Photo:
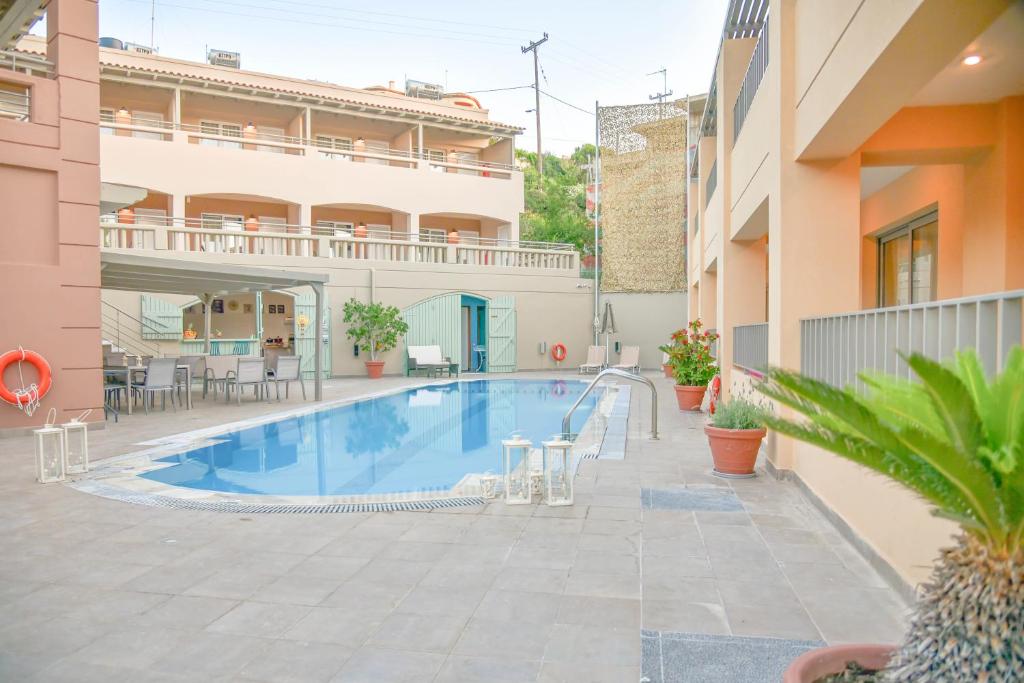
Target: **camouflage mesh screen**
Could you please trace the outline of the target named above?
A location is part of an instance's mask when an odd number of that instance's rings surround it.
[[[672,291],[685,289],[684,248],[685,244],[686,102],[682,100],[670,103],[599,107],[602,182],[601,189],[601,238],[601,290],[635,292]]]

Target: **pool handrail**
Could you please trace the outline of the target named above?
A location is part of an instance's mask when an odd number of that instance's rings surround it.
[[[570,427],[571,416],[587,396],[604,377],[615,376],[645,384],[651,389],[651,440],[658,440],[657,417],[657,391],[652,381],[645,377],[614,368],[606,368],[598,373],[564,416],[562,423],[562,432],[566,439],[571,434]]]

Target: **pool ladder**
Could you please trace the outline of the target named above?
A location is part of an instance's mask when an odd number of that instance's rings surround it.
[[[583,401],[600,382],[605,377],[614,376],[645,384],[651,389],[651,430],[650,439],[658,440],[657,417],[657,392],[653,382],[647,378],[614,368],[608,368],[599,372],[565,415],[562,422],[562,431],[566,438],[571,434],[570,427],[571,416]]]

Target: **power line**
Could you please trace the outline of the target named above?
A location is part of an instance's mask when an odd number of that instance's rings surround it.
[[[581,112],[590,116],[594,116],[594,111],[589,111],[559,98],[543,90],[539,91],[546,96],[562,104],[577,110]]]
[[[448,41],[475,43],[501,47],[505,47],[515,43],[502,38],[504,42],[500,43],[490,41],[456,37],[437,34],[415,33],[371,28],[349,24],[325,22],[320,21],[315,25],[323,27],[354,29],[367,32],[422,38],[442,39]],[[290,18],[286,17],[261,15],[250,12],[238,12],[212,8],[161,2],[161,6],[192,11],[239,17],[250,19],[263,19],[276,22],[282,22],[302,25],[308,28],[310,24],[308,20]],[[271,11],[280,12],[284,10],[262,6],[257,6],[246,3],[229,3],[225,0],[220,0],[220,4],[230,4],[247,8],[266,9]],[[152,0],[121,0],[127,2],[149,4]],[[351,20],[364,22],[367,20]]]
[[[470,90],[466,90],[460,91],[466,94],[476,94],[494,92],[515,90],[522,89],[533,88],[532,83],[527,85],[517,86],[490,89]]]

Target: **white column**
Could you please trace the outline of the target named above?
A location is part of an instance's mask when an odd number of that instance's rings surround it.
[[[422,168],[426,167],[426,163],[422,157],[425,155],[423,136],[423,124],[421,123],[417,125],[417,147],[421,158],[417,163],[417,167]]]
[[[315,390],[315,401],[322,401],[322,366],[323,332],[323,306],[324,288],[322,284],[317,283],[312,285],[315,295],[315,315],[314,320],[315,332],[314,336],[315,350],[315,361],[314,365],[315,373],[315,378],[314,382]]]

